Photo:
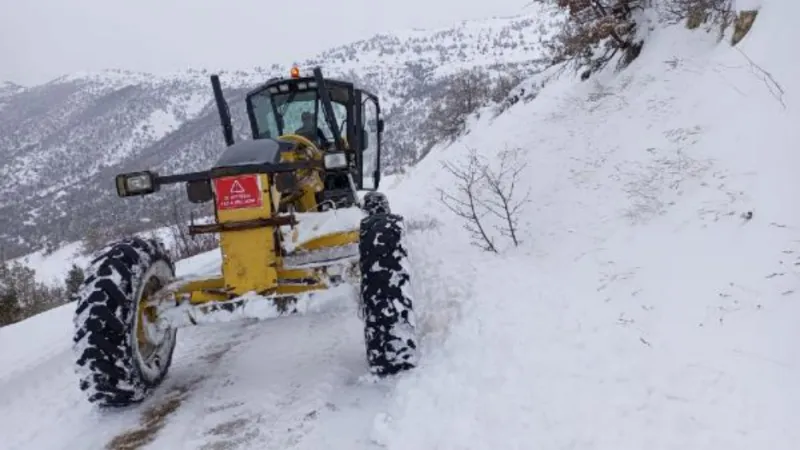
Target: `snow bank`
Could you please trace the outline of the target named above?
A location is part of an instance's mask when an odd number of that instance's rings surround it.
[[[390,193],[394,202],[410,216],[432,214],[440,218],[443,244],[425,251],[432,254],[467,243],[459,222],[438,204],[435,188],[453,183],[439,167],[439,160],[462,160],[469,145],[490,158],[507,144],[523,148],[528,158],[525,182],[534,200],[522,219],[525,245],[497,257],[490,254],[440,257],[473,268],[460,293],[430,288],[417,300],[424,311],[455,303],[459,318],[450,322],[442,347],[426,348],[422,368],[401,378],[388,413],[376,416],[373,438],[387,449],[538,448],[647,449],[791,449],[800,439],[799,332],[800,212],[791,206],[800,187],[797,176],[800,109],[800,68],[790,56],[800,36],[790,18],[800,17],[800,3],[766,0],[751,33],[734,49],[710,36],[678,27],[655,30],[641,57],[620,75],[607,73],[583,83],[564,78],[548,85],[533,102],[517,105],[496,119],[484,118],[460,143],[436,151]]]

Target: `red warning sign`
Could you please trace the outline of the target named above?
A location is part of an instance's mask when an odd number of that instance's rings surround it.
[[[261,207],[262,203],[262,193],[261,193],[259,176],[255,174],[250,175],[242,175],[238,176],[214,179],[214,184],[216,196],[216,204],[218,210],[224,210]]]

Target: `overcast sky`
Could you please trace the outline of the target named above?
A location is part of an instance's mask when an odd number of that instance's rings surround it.
[[[26,84],[40,83],[67,73],[119,68],[156,72],[178,70],[188,67],[243,68],[274,63],[288,63],[334,45],[366,37],[381,31],[417,27],[428,28],[448,25],[459,20],[521,13],[527,0],[189,0],[0,0],[0,79]],[[337,27],[335,19],[346,25]]]

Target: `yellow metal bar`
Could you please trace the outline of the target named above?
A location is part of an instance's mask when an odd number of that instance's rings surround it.
[[[220,277],[212,277],[212,278],[192,280],[182,285],[173,292],[175,296],[190,295],[190,302],[194,304],[198,304],[224,300],[228,300],[228,295],[219,291],[223,290],[225,286],[224,278]]]
[[[229,296],[223,293],[214,292],[206,291],[194,291],[190,293],[190,303],[195,304],[201,304],[220,301],[224,301],[229,300]]]
[[[319,279],[318,275],[319,271],[312,269],[289,269],[279,268],[277,273],[278,273],[278,280],[295,279],[305,279],[310,278]]]
[[[185,283],[175,290],[176,295],[190,293],[194,291],[220,289],[224,288],[224,279],[221,277],[214,277],[210,278],[193,280]]]
[[[324,267],[307,269],[283,269],[279,268],[276,270],[277,284],[273,289],[273,293],[277,295],[292,295],[328,289],[328,285],[322,281],[320,276],[324,271]],[[203,304],[230,300],[230,295],[223,291],[226,287],[226,280],[222,276],[188,281],[173,292],[175,296],[189,295],[191,304]],[[266,299],[263,301],[273,301],[273,299]]]
[[[323,284],[316,284],[314,285],[279,285],[276,292],[279,295],[291,295],[304,293],[314,291],[318,291],[327,289],[327,285]]]

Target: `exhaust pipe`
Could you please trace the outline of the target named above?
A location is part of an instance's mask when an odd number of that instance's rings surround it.
[[[234,143],[233,129],[229,107],[224,97],[218,75],[214,74],[210,76],[217,109],[219,114],[224,136],[225,142],[228,147],[232,146]]]

